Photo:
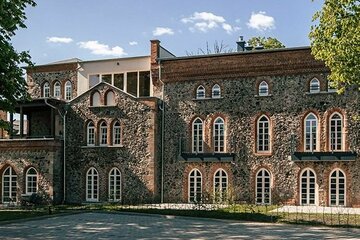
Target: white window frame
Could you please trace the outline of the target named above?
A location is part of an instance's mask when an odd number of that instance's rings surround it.
[[[196,99],[205,99],[206,97],[206,91],[204,86],[203,85],[199,85],[197,88],[196,93]]]
[[[97,170],[93,167],[90,167],[86,174],[86,201],[91,202],[97,202],[99,198],[99,175]]]
[[[94,122],[90,121],[89,122],[87,125],[87,137],[86,142],[87,140],[87,146],[95,146],[95,126]],[[89,125],[92,124],[92,126]],[[91,140],[93,141],[90,141]]]
[[[102,146],[107,146],[108,144],[107,138],[108,136],[108,127],[106,122],[105,121],[101,121],[99,125],[99,145]]]
[[[262,81],[259,85],[258,90],[258,95],[261,96],[268,96],[269,94],[269,87],[267,82],[266,81]]]
[[[43,96],[46,98],[50,97],[50,86],[49,82],[46,81],[43,85]]]
[[[213,187],[214,193],[213,191],[215,203],[216,202],[221,202],[226,201],[229,196],[228,195],[228,175],[226,171],[224,169],[220,168],[216,171],[215,172],[213,178]]]
[[[198,118],[196,118],[192,123],[192,152],[195,153],[202,153],[203,151],[203,142],[204,128],[202,119]]]
[[[65,100],[71,100],[72,98],[72,85],[71,81],[67,80],[69,81],[66,81],[64,89],[65,95]]]
[[[317,116],[313,113],[311,112],[312,113],[307,114],[304,120],[304,151],[307,152],[311,152],[318,151],[319,149],[319,120]],[[310,132],[308,132],[307,125],[309,122],[309,128]],[[314,119],[309,119],[310,115],[314,117]],[[314,130],[314,126],[313,125],[315,122],[315,133]],[[309,144],[307,143],[307,139],[309,140]],[[313,144],[315,141],[315,149]],[[309,135],[309,137],[306,136]],[[315,140],[314,138],[315,136]],[[309,145],[309,149],[308,147]]]
[[[346,206],[346,176],[345,172],[338,168],[336,168],[330,173],[329,178],[329,206]],[[340,194],[340,191],[342,188],[340,188],[339,184],[343,184],[343,188],[344,193],[342,194]],[[334,194],[331,193],[332,190],[336,190],[335,191],[335,204],[333,204],[333,198]],[[340,195],[344,195],[343,196],[343,204],[340,204]],[[333,189],[332,185],[332,180],[336,181],[335,182],[335,189]],[[340,177],[339,175],[340,171],[342,173],[343,177]],[[341,179],[343,179],[343,183],[341,183]],[[332,175],[335,174],[335,176]]]
[[[263,168],[262,168],[256,173],[255,180],[255,204],[268,205],[272,204],[271,203],[271,183],[272,179],[271,174],[267,169]],[[260,200],[262,201],[259,201],[258,194],[259,194],[261,195]],[[267,177],[265,174],[266,172],[268,175]],[[261,184],[261,185],[259,188],[258,185]],[[265,185],[268,183],[268,186]]]
[[[113,129],[112,133],[113,137],[113,141],[112,142],[114,146],[121,146],[122,144],[122,126],[120,121],[116,120],[113,124]]]
[[[54,98],[61,98],[61,85],[59,81],[56,81],[54,84],[54,89],[53,94]]]
[[[217,84],[215,84],[212,88],[212,98],[221,98],[221,89],[219,85]]]
[[[343,137],[344,132],[343,128],[344,124],[343,117],[339,112],[335,112],[330,116],[329,121],[329,149],[332,151],[343,151],[344,149],[344,135]],[[339,118],[334,119],[335,116],[338,116]],[[335,145],[335,148],[333,148],[333,145]],[[334,127],[335,131],[332,130]],[[338,131],[339,129],[337,128],[340,128],[340,131]],[[337,147],[340,145],[340,148]]]
[[[8,166],[4,171],[2,175],[2,203],[9,203],[10,201],[7,201],[11,199],[14,200],[11,202],[17,202],[17,196],[18,198],[17,191],[17,174],[14,169],[10,166]],[[5,182],[7,182],[9,183],[8,188],[8,196],[6,196],[10,199],[5,199],[5,186]],[[5,177],[6,178],[10,180],[9,181],[5,181]],[[9,170],[9,174],[6,174],[7,170]]]
[[[26,195],[30,195],[37,192],[38,190],[38,174],[37,170],[33,167],[30,167],[26,172]],[[35,173],[29,173],[31,169],[35,171]],[[29,191],[30,188],[32,191]],[[33,191],[34,189],[36,191]]]
[[[121,177],[121,173],[119,169],[115,167],[109,171],[109,173],[108,180],[109,178],[108,187],[108,200],[112,202],[117,202],[121,201],[121,184],[122,186]]]
[[[316,78],[314,78],[310,81],[309,86],[309,92],[312,93],[319,93],[320,91],[320,87],[321,89],[320,81]],[[316,90],[315,87],[315,86],[317,86]]]
[[[262,115],[258,118],[257,123],[257,128],[256,145],[257,143],[256,149],[258,153],[266,153],[270,152],[271,146],[271,136],[270,131],[271,129],[270,120],[266,115]],[[267,137],[267,138],[268,143],[266,144],[265,138]],[[266,118],[266,121],[265,121],[261,119]],[[266,147],[266,145],[268,149],[266,150],[264,150]],[[260,146],[262,146],[262,149],[260,149]],[[267,134],[266,132],[267,129]]]
[[[197,169],[195,168],[189,173],[188,178],[188,202],[191,203],[201,202],[202,200],[202,176],[201,172]],[[191,182],[193,182],[193,187],[191,187]],[[200,198],[200,199],[197,198],[201,197]],[[193,177],[192,175],[193,173]]]
[[[217,117],[214,122],[213,127],[213,146],[214,152],[220,153],[221,152],[225,152],[225,123],[223,118],[219,117]]]
[[[318,200],[318,190],[317,177],[316,173],[313,169],[309,168],[305,168],[300,174],[300,191],[299,189],[300,205],[308,206],[306,205],[315,206],[319,205]],[[312,193],[315,196],[311,197]],[[313,175],[312,177],[310,174],[311,172]],[[302,197],[304,193],[305,197]],[[311,192],[313,189],[314,193]],[[313,187],[311,186],[313,183]],[[303,185],[305,185],[305,189],[304,187]]]

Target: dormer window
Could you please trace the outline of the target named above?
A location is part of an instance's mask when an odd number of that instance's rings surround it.
[[[269,94],[269,90],[268,83],[266,81],[262,81],[259,85],[258,91],[258,95],[261,96],[268,96]]]
[[[310,93],[319,93],[320,91],[320,81],[316,78],[315,78],[311,80],[310,83]]]
[[[56,81],[58,82],[55,82],[54,87],[54,92],[53,96],[56,98],[60,98],[61,92],[61,87],[60,82]]]
[[[215,84],[212,88],[212,98],[220,98],[221,96],[221,89],[219,85],[217,84]]]
[[[205,97],[205,88],[201,85],[197,88],[196,95],[196,99],[204,99]]]

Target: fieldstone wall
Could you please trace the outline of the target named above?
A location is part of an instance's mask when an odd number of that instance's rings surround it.
[[[105,83],[101,83],[91,90],[100,92],[102,106],[94,107],[90,107],[90,99],[93,92],[87,92],[71,102],[71,108],[67,115],[66,123],[67,169],[67,202],[85,202],[86,198],[86,173],[90,167],[94,167],[98,171],[99,177],[99,201],[108,201],[108,176],[110,171],[113,167],[117,167],[121,171],[122,189],[122,202],[134,202],[154,201],[158,196],[158,157],[156,149],[158,145],[157,110],[158,103],[156,98],[135,98]],[[89,120],[93,121],[96,127],[96,138],[99,139],[99,122],[106,121],[108,128],[108,146],[99,146],[98,139],[95,146],[86,146],[86,127]],[[112,135],[111,131],[114,120],[119,120],[122,127],[122,146],[111,146]],[[109,91],[113,91],[115,96],[115,106],[104,106],[105,100],[105,94]]]

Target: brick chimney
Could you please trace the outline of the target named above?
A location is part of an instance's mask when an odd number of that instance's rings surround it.
[[[160,52],[160,41],[158,40],[150,40],[151,44],[150,63],[151,70],[151,74],[153,85],[153,95],[158,97],[160,96],[160,92],[159,92],[161,88],[160,86],[159,75],[159,64],[157,60],[159,56]]]

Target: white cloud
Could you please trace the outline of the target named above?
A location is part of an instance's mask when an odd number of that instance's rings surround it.
[[[72,38],[64,37],[47,37],[47,40],[46,41],[50,43],[70,43],[74,40]]]
[[[273,17],[266,15],[266,12],[261,11],[257,13],[255,13],[253,12],[247,24],[249,28],[258,29],[256,30],[262,31],[275,28],[275,21]]]
[[[174,32],[171,28],[163,27],[155,27],[157,28],[153,31],[153,35],[155,36],[159,36],[167,34],[169,35],[173,35],[174,33]]]
[[[186,24],[190,23],[193,25],[189,27],[189,31],[196,32],[194,31],[208,32],[208,31],[219,27],[220,26],[229,34],[230,34],[235,31],[239,30],[239,28],[238,27],[234,27],[227,23],[226,22],[225,18],[221,16],[218,16],[210,12],[195,12],[194,14],[189,17],[183,18],[182,17],[181,21]]]
[[[113,56],[123,56],[128,54],[124,52],[124,49],[118,46],[117,46],[110,48],[108,45],[102,44],[97,41],[88,41],[86,42],[78,42],[79,47],[85,49],[91,50],[91,53],[96,55]]]
[[[134,46],[134,45],[138,45],[138,42],[134,41],[130,41],[129,44],[129,45]]]

